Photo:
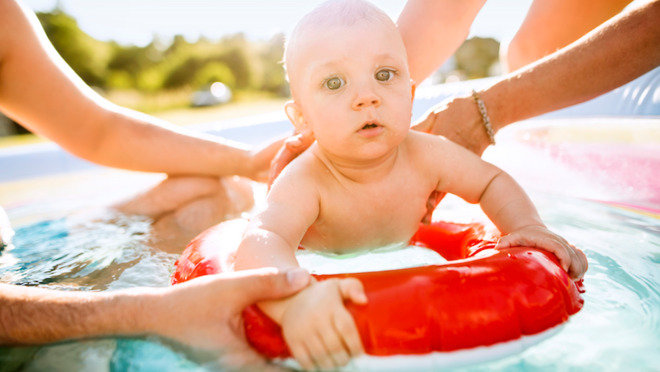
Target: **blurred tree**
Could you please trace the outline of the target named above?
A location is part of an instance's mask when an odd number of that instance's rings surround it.
[[[258,86],[253,85],[255,78],[253,71],[253,66],[254,62],[245,46],[236,46],[226,51],[214,60],[223,63],[233,72],[235,79],[235,85],[237,89],[243,89],[258,88]]]
[[[269,92],[275,93],[281,96],[289,96],[288,82],[286,81],[285,72],[282,64],[285,36],[281,33],[276,35],[266,44],[263,52],[261,53],[260,57],[263,68],[262,89]]]
[[[79,29],[76,21],[70,16],[58,10],[48,13],[38,13],[37,15],[52,44],[61,56],[82,79],[89,85],[105,88],[106,68],[107,64],[112,52],[111,47],[107,44],[94,39]]]
[[[194,87],[198,88],[209,85],[215,82],[221,82],[228,86],[232,90],[236,87],[235,78],[230,68],[226,64],[219,62],[210,62],[200,69],[198,71],[194,79]]]
[[[252,46],[246,39],[244,35],[240,33],[222,39],[221,44],[224,48],[223,52],[214,60],[225,63],[233,72],[235,79],[235,84],[237,89],[259,89],[260,85],[257,77],[255,73],[255,64],[257,59]]]
[[[164,80],[163,85],[164,88],[179,88],[183,86],[190,85],[198,71],[205,65],[205,61],[200,58],[194,57],[190,57],[190,58],[182,60],[180,64],[171,71]]]
[[[486,38],[474,37],[464,42],[455,53],[456,67],[466,75],[468,79],[472,79],[481,78],[489,76],[489,72],[492,65],[499,61],[499,42],[491,38]]]
[[[131,91],[138,96],[137,92],[152,94],[164,90],[180,90],[195,89],[218,80],[236,91],[261,91],[284,96],[289,95],[288,86],[281,63],[284,44],[284,34],[279,34],[267,41],[250,41],[242,34],[231,35],[216,41],[202,38],[192,43],[180,35],[175,36],[170,44],[156,37],[147,47],[121,45],[115,42],[102,42],[94,39],[79,29],[74,18],[57,9],[50,13],[38,13],[39,18],[49,38],[62,57],[87,84],[104,89]]]

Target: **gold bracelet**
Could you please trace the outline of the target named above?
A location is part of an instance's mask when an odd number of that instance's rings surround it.
[[[494,131],[491,125],[489,117],[484,103],[481,99],[476,91],[472,89],[472,96],[474,100],[477,105],[481,115],[483,124],[491,145],[495,145]]]

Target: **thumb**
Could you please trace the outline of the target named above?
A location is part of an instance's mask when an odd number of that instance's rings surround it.
[[[301,268],[295,268],[283,271],[279,271],[271,268],[265,268],[261,269],[249,270],[237,272],[239,276],[233,283],[237,288],[236,304],[240,307],[244,307],[260,301],[275,300],[281,299],[290,296],[307,287],[310,281],[310,276],[308,272]]]
[[[277,177],[288,164],[307,149],[315,140],[312,130],[306,129],[301,132],[285,140],[283,145],[272,160],[269,175],[269,179],[268,184],[269,188]]]
[[[349,279],[344,279],[339,282],[339,288],[341,296],[345,300],[349,300],[356,304],[366,304],[368,301],[364,289],[362,282],[357,279],[353,278],[347,278]]]
[[[435,117],[435,113],[433,110],[429,110],[419,119],[411,126],[411,129],[416,131],[428,133],[432,132]]]
[[[298,155],[308,148],[315,140],[314,134],[311,130],[307,128],[302,131],[294,136],[291,137],[285,141],[286,147],[296,156]]]
[[[509,234],[510,235],[506,235],[499,238],[497,243],[495,247],[495,249],[509,248],[513,246],[515,239]]]

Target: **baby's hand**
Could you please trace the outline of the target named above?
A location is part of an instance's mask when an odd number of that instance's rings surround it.
[[[359,333],[351,315],[345,307],[343,301],[351,301],[356,304],[366,304],[367,299],[360,281],[356,279],[331,279],[320,282],[316,282],[290,299],[290,303],[283,315],[282,326],[284,337],[293,356],[304,369],[308,370],[323,369],[335,369],[345,365],[349,362],[351,357],[364,353]]]
[[[572,279],[581,279],[586,271],[588,267],[586,256],[582,251],[566,241],[564,238],[550,231],[545,226],[529,225],[500,238],[496,248],[505,248],[509,247],[522,246],[542,249],[551,252],[559,259],[561,267],[567,272]]]

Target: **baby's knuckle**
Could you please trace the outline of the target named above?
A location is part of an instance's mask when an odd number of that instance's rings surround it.
[[[338,319],[336,326],[340,334],[345,335],[349,335],[354,333],[355,331],[355,327],[353,322],[352,319],[348,319],[343,317],[340,319]]]
[[[343,366],[347,365],[350,361],[350,356],[345,352],[338,352],[340,353],[335,353],[333,356],[334,361],[337,366]]]

